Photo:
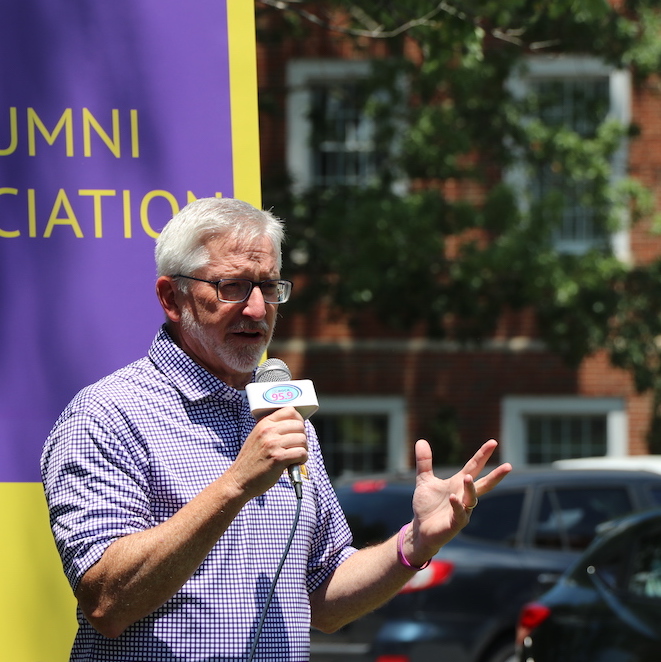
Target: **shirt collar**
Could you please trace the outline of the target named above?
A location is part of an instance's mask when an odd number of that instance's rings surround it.
[[[225,400],[242,399],[241,392],[231,387],[198,364],[177,345],[163,325],[156,336],[149,350],[149,358],[155,365],[189,401],[198,401],[213,396],[220,397]]]

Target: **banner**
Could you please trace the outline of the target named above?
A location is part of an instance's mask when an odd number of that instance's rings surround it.
[[[0,563],[3,590],[0,605],[0,659],[15,662],[58,662],[67,658],[75,630],[75,603],[65,580],[50,532],[39,474],[39,459],[43,442],[59,413],[79,389],[145,354],[164,317],[155,295],[154,239],[167,220],[190,200],[210,196],[238,197],[260,206],[254,6],[246,0],[2,0],[3,32],[0,49],[0,302],[5,315],[0,330],[0,513],[3,541]]]

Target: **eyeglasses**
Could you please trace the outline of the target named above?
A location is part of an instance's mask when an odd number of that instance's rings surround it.
[[[265,303],[278,304],[287,302],[290,296],[293,284],[290,280],[266,280],[257,282],[246,279],[235,279],[225,278],[214,281],[177,274],[172,278],[183,278],[208,283],[215,286],[218,300],[225,303],[240,303],[246,301],[250,296],[255,286],[260,287]]]

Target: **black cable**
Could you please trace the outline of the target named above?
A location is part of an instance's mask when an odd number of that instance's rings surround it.
[[[289,552],[298,523],[300,515],[302,503],[302,494],[299,496],[297,489],[297,506],[289,537],[282,555],[277,569],[273,578],[269,592],[267,596],[253,640],[250,652],[248,658],[248,662],[252,662],[259,640],[264,623],[276,586],[278,580]]]

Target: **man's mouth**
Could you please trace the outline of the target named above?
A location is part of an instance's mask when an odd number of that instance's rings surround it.
[[[236,337],[250,339],[260,339],[267,334],[268,330],[267,328],[255,327],[238,327],[231,330],[231,333]]]
[[[262,342],[270,336],[271,330],[267,322],[262,323],[246,324],[237,324],[234,328],[230,328],[230,332],[235,338],[249,342]]]

